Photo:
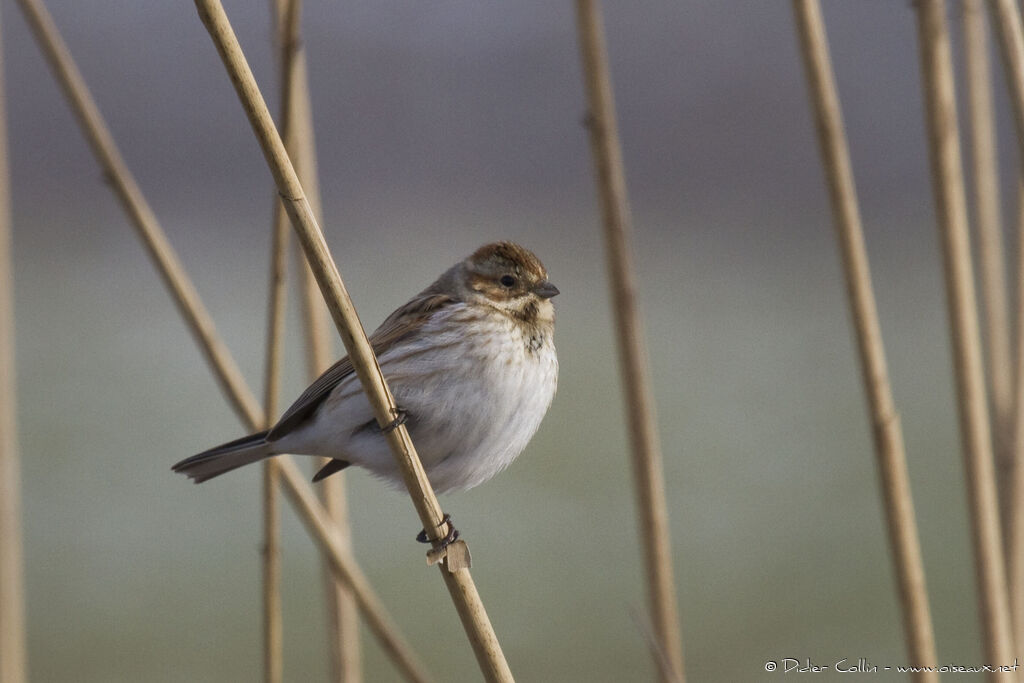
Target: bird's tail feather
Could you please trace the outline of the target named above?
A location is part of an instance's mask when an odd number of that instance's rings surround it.
[[[268,431],[262,431],[221,445],[180,461],[172,467],[173,471],[185,474],[197,484],[232,470],[274,455],[266,438]]]

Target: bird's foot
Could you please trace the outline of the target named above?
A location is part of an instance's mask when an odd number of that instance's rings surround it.
[[[443,525],[447,525],[448,530],[446,535],[437,541],[435,546],[427,553],[427,564],[431,566],[444,560],[449,572],[453,572],[471,567],[471,558],[468,546],[464,541],[459,540],[461,533],[452,525],[450,514],[444,513],[438,528]],[[417,535],[416,540],[422,543],[435,543],[429,537],[425,529]]]
[[[409,417],[407,412],[403,409],[399,407],[396,407],[395,412],[395,418],[381,429],[381,434],[388,434],[407,422]]]
[[[445,548],[455,542],[459,538],[460,534],[451,522],[451,516],[444,512],[441,522],[438,526],[447,524],[448,530],[447,535],[439,541],[438,550]],[[428,544],[432,542],[428,536],[426,530],[421,530],[416,537],[417,542]]]

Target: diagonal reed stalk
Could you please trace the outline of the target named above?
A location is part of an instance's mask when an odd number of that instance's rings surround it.
[[[950,41],[943,0],[919,0],[916,4],[930,156],[937,216],[942,242],[958,401],[959,416],[971,525],[984,653],[992,665],[1012,665],[1013,649],[989,423],[967,224],[967,212],[960,150]],[[992,674],[994,681],[1007,677]]]
[[[588,123],[604,230],[619,354],[630,439],[641,535],[643,540],[649,605],[660,656],[655,658],[663,682],[684,681],[682,644],[673,574],[670,536],[661,451],[656,425],[655,405],[651,389],[644,335],[637,303],[636,281],[632,260],[630,238],[632,227],[601,13],[597,0],[576,0],[579,41],[588,101]]]
[[[39,0],[18,0],[26,17],[112,187],[129,215],[188,326],[216,375],[226,380],[221,382],[225,395],[247,428],[257,430],[265,421],[263,412],[241,374],[231,369],[238,368],[218,335],[209,315],[119,153],[108,130],[46,8]],[[350,587],[371,631],[380,639],[382,648],[407,680],[425,682],[430,679],[402,636],[350,553],[336,543],[337,531],[290,456],[277,456],[283,488],[295,505],[296,511],[338,577]]]
[[[907,469],[900,419],[896,410],[890,384],[882,336],[876,307],[852,169],[821,9],[817,0],[792,0],[809,88],[846,281],[848,302],[852,313],[863,380],[865,384],[890,545],[902,610],[904,635],[911,665],[921,667],[937,666],[937,659],[924,570]],[[938,681],[938,673],[926,672],[914,675],[920,681]]]
[[[6,90],[2,81],[2,65],[0,65],[0,683],[21,683],[27,679],[25,632],[20,475],[15,413],[14,314],[9,176],[7,153]]]
[[[300,39],[301,2],[297,0],[272,0],[272,13],[276,30],[276,42],[281,58],[281,125],[288,153],[295,162],[298,176],[307,192],[315,216],[319,219],[322,215],[317,178],[316,157],[305,55]],[[328,626],[327,633],[331,674],[331,680],[347,683],[359,683],[363,678],[358,626],[358,611],[350,592],[344,584],[336,580],[329,564],[324,562],[324,585]],[[300,251],[298,260],[309,381],[316,379],[332,362],[331,339],[327,312],[311,272]],[[351,540],[345,496],[346,474],[338,473],[319,484],[321,499],[335,522],[341,544],[351,551]],[[280,202],[275,199],[275,219],[278,230],[288,231],[288,219]]]
[[[398,412],[355,310],[281,140],[221,4],[218,0],[196,0],[197,9],[223,61],[277,184],[279,192],[323,294],[359,380],[382,429],[392,423]],[[386,436],[427,535],[442,558],[440,570],[485,678],[490,681],[512,681],[511,673],[468,568],[468,548],[462,540],[447,548],[441,543],[449,529],[406,428],[400,425]]]
[[[971,161],[981,292],[984,310],[987,374],[993,413],[993,437],[1004,551],[1010,552],[1011,489],[1016,465],[1012,445],[1013,383],[1007,297],[1006,271],[999,192],[995,126],[992,98],[991,75],[988,53],[988,33],[983,0],[962,0],[965,70],[968,100]]]
[[[1024,215],[1020,216],[1018,276],[1018,318],[1016,360],[1016,386],[1013,422],[1013,470],[1006,494],[1009,504],[1008,519],[1004,520],[1008,539],[1007,558],[1011,606],[1016,638],[1016,652],[1024,656]],[[1014,1],[990,0],[993,27],[997,36],[1009,93],[1018,149],[1018,158],[1021,165],[1019,188],[1024,186],[1024,152],[1024,34],[1019,9]],[[1023,189],[1018,196],[1024,196]]]

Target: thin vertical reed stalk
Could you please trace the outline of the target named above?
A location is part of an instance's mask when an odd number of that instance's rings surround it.
[[[356,374],[368,399],[381,429],[392,423],[398,412],[355,310],[281,140],[219,0],[194,0],[201,18],[215,44],[257,137],[285,205],[343,341]],[[444,553],[440,569],[484,676],[488,681],[512,681],[512,675],[467,566],[468,548],[461,540],[444,550],[441,543],[450,525],[444,521],[440,508],[406,428],[401,425],[387,433],[387,439],[424,528],[436,551]],[[453,552],[457,553],[460,569],[453,563]]]
[[[661,656],[655,658],[663,681],[684,681],[682,644],[673,574],[670,536],[661,451],[656,425],[655,404],[651,390],[644,334],[637,303],[636,283],[630,244],[632,227],[601,14],[597,0],[576,0],[579,41],[588,101],[588,124],[604,231],[620,362],[629,430],[641,536],[644,544],[649,608]]]
[[[281,579],[280,556],[280,523],[278,511],[278,493],[279,473],[277,460],[270,458],[263,462],[264,555],[263,592],[264,620],[264,680],[268,683],[280,683],[283,676],[283,625],[280,586]],[[285,212],[275,192],[273,202],[272,237],[269,282],[267,343],[266,347],[264,408],[266,420],[263,428],[270,429],[276,420],[280,380],[280,371],[285,321],[284,314],[287,289],[287,260],[289,228]],[[289,11],[285,17],[278,16],[278,40],[282,75],[290,66],[290,27],[297,24],[295,15],[300,4],[297,0],[291,4],[295,11]],[[282,129],[288,130],[290,92],[281,89]]]
[[[814,114],[846,282],[847,296],[853,319],[862,374],[869,409],[890,546],[902,611],[904,635],[911,665],[928,668],[937,664],[934,636],[923,564],[907,469],[901,425],[890,386],[884,347],[876,306],[849,153],[820,5],[817,0],[794,0],[793,5]],[[920,681],[938,681],[938,673],[925,672],[914,675]]]
[[[1010,507],[1003,525],[1007,527],[1008,545],[1007,551],[1011,606],[1016,639],[1016,653],[1024,657],[1024,315],[1024,241],[1019,241],[1017,356],[1016,361],[1016,386],[1013,422],[1013,469],[1006,495]],[[1009,93],[1021,166],[1019,186],[1024,182],[1024,33],[1018,8],[1014,1],[990,0],[993,27],[997,36]],[[1017,233],[1024,240],[1024,222]]]
[[[247,429],[258,430],[265,422],[264,414],[219,335],[181,264],[117,150],[112,138],[49,14],[40,0],[19,0],[35,36],[48,60],[99,162],[153,260],[183,318],[216,376],[227,379],[220,384],[226,397]],[[328,558],[336,575],[350,587],[372,631],[381,641],[382,648],[393,660],[406,679],[414,681],[430,681],[429,677],[399,632],[352,556],[333,540],[338,532],[290,457],[283,455],[277,457],[285,491],[295,503],[298,516]]]
[[[1024,165],[1024,30],[1019,9],[1014,0],[989,0],[990,9],[993,16],[993,28],[998,39],[998,45],[1006,77],[1015,127],[1017,134],[1016,138],[1021,162]]]
[[[280,562],[280,523],[278,511],[278,463],[273,457],[263,461],[264,557],[263,589],[264,611],[264,678],[267,683],[279,683],[283,676],[283,630],[280,588],[281,575]],[[288,241],[289,234],[286,216],[275,194],[273,206],[272,239],[269,283],[267,340],[265,369],[264,428],[271,428],[276,419],[284,335]]]
[[[263,528],[264,538],[262,551],[263,557],[263,660],[264,680],[268,683],[279,683],[283,677],[283,624],[280,588],[281,578],[280,547],[280,520],[278,498],[279,463],[271,458],[262,463],[263,509]]]
[[[16,433],[15,406],[16,395],[14,353],[14,310],[11,241],[11,223],[7,151],[6,96],[0,63],[0,683],[21,683],[27,679],[25,636],[22,533],[21,524],[20,466]]]
[[[282,461],[281,471],[284,490],[303,517],[312,520],[311,531],[314,540],[319,546],[334,572],[351,590],[357,604],[366,619],[367,626],[377,637],[385,654],[389,656],[408,681],[427,683],[431,680],[414,654],[399,634],[398,628],[381,604],[365,576],[351,558],[351,554],[341,543],[329,513],[319,502],[291,458]]]
[[[330,316],[320,292],[314,275],[301,249],[297,253],[302,279],[300,290],[305,337],[307,374],[312,381],[330,366],[334,359]],[[310,136],[308,145],[304,144],[300,145],[297,169],[300,179],[304,183],[313,209],[314,215],[318,217],[322,215],[316,181],[315,153]],[[345,481],[345,472],[341,471],[321,481],[321,491],[328,491],[327,483]],[[329,458],[324,458],[322,464],[326,464]],[[307,184],[305,177],[312,178]]]
[[[282,602],[280,590],[281,578],[280,545],[280,521],[278,497],[279,462],[271,457],[262,463],[263,509],[263,619],[263,660],[264,680],[268,683],[280,683],[283,678],[283,633]]]
[[[305,55],[300,38],[300,0],[272,0],[274,21],[277,28],[277,46],[281,56],[281,123],[286,149],[296,165],[297,174],[307,193],[314,215],[322,221],[311,106]],[[329,563],[324,561],[324,584],[331,680],[349,683],[359,683],[363,678],[357,607],[348,588],[336,579]],[[327,312],[311,272],[300,251],[298,260],[307,361],[310,382],[319,376],[332,362],[331,339]],[[322,482],[318,487],[323,502],[339,530],[339,541],[345,548],[352,549],[345,494],[346,474],[339,473]],[[282,229],[288,230],[287,216],[277,201]],[[328,459],[323,459],[319,466],[325,465]]]
[[[1013,650],[989,424],[968,234],[966,201],[962,171],[950,42],[943,0],[917,0],[917,10],[920,53],[936,210],[942,241],[958,400],[959,416],[978,588],[979,609],[987,661],[994,665],[1012,664]],[[1006,677],[992,674],[993,681]]]
[[[995,125],[992,101],[991,73],[988,55],[988,33],[983,0],[963,0],[962,7],[972,173],[981,292],[984,312],[987,372],[993,415],[993,437],[1004,551],[1008,553],[1010,549],[1011,490],[1015,466],[1012,444],[1013,382],[1007,298],[1006,272],[999,193]]]
[[[1013,455],[1015,460],[1014,479],[1009,491],[1016,496],[1011,499],[1010,514],[1009,547],[1006,551],[1008,559],[1008,578],[1010,597],[1010,607],[1016,647],[1015,654],[1024,661],[1024,585],[1024,501],[1019,500],[1020,492],[1024,491],[1024,173],[1018,178],[1017,191],[1017,223],[1016,228],[1018,244],[1017,259],[1017,309],[1015,387],[1013,433]]]

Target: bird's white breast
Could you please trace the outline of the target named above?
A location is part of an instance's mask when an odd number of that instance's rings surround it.
[[[430,453],[431,462],[427,467],[428,475],[438,489],[466,489],[487,480],[506,467],[520,454],[537,430],[555,394],[558,368],[551,329],[544,333],[529,333],[524,326],[503,315],[488,316],[484,324],[488,330],[461,345],[464,362],[452,371],[451,380],[438,392],[448,394],[446,411],[450,425],[438,424],[436,433],[440,438],[432,440],[429,429],[418,430],[417,437],[426,442],[422,448]]]
[[[538,428],[556,391],[558,366],[550,324],[542,334],[499,312],[480,314],[479,308],[458,304],[430,318],[415,335],[380,354],[379,362],[399,407],[408,412],[410,433],[431,482],[438,492],[470,488],[485,481],[506,467],[521,453]],[[338,386],[315,419],[320,435],[329,432],[329,439],[317,438],[316,452],[345,459],[397,484],[402,481],[386,441],[375,429],[358,429],[374,417],[354,377]]]

